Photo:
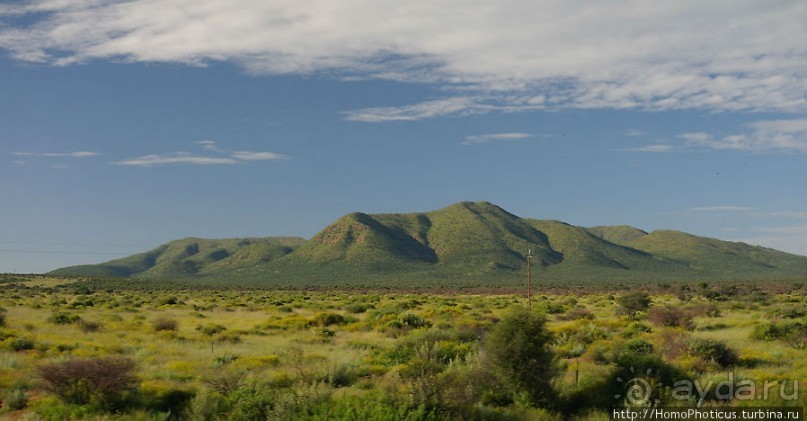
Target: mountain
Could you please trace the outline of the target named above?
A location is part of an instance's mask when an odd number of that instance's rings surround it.
[[[173,241],[146,252],[96,265],[87,265],[75,266],[58,269],[49,273],[58,276],[93,276],[171,278],[210,274],[233,269],[268,263],[290,253],[305,242],[303,238],[291,237],[267,237],[265,238],[223,239],[218,240],[189,238]]]
[[[191,279],[208,282],[249,283],[302,286],[306,285],[425,286],[463,285],[491,286],[520,284],[526,263],[525,252],[531,249],[535,275],[543,280],[587,282],[608,281],[667,281],[700,279],[737,280],[795,279],[807,275],[807,258],[748,244],[711,239],[675,231],[656,231],[649,233],[629,226],[579,227],[556,221],[520,218],[488,202],[462,202],[432,212],[397,214],[350,213],[332,223],[308,241],[298,238],[271,238],[208,240],[191,238],[172,242],[145,253],[96,265],[75,266],[56,270],[53,275],[111,276],[158,279]]]

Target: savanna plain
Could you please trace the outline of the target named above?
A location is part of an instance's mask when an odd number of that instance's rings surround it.
[[[395,420],[485,419],[494,420],[606,420],[612,408],[658,406],[670,407],[805,407],[807,382],[807,288],[801,283],[714,283],[602,285],[537,285],[529,303],[523,290],[270,289],[205,286],[141,281],[6,275],[0,281],[0,418],[27,420],[93,419],[98,420],[258,420],[262,419]]]

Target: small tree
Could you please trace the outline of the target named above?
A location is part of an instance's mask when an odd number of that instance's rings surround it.
[[[651,301],[650,297],[647,292],[641,291],[626,294],[621,296],[616,299],[618,305],[617,314],[620,315],[625,315],[634,320],[640,312],[644,312],[649,308]]]
[[[211,354],[214,350],[214,345],[215,341],[213,337],[218,334],[226,330],[226,327],[218,324],[209,324],[204,326],[199,324],[195,329],[211,340]]]
[[[517,307],[508,314],[491,330],[486,339],[484,346],[486,358],[494,370],[501,378],[504,383],[509,385],[515,392],[526,392],[533,404],[548,404],[555,395],[550,383],[554,373],[553,366],[553,354],[549,347],[551,336],[545,327],[545,317],[528,312],[525,308]]]

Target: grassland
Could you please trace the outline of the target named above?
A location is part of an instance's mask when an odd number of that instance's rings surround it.
[[[807,385],[807,287],[785,283],[763,287],[744,284],[635,287],[633,292],[649,291],[650,307],[626,316],[623,301],[628,292],[613,293],[606,287],[537,289],[532,311],[545,319],[549,340],[551,390],[544,401],[530,398],[491,362],[491,334],[518,308],[527,306],[525,296],[501,291],[440,291],[280,290],[117,283],[6,276],[1,285],[2,326],[0,330],[0,417],[15,419],[575,419],[607,419],[607,408],[627,405],[625,381],[638,375],[656,386],[650,400],[672,406],[805,406],[805,396],[792,397],[794,380]],[[103,359],[114,355],[134,362],[136,379],[113,404],[94,398],[78,405],[47,388],[44,371],[56,364]],[[715,393],[715,385],[729,378],[732,385],[753,381],[755,397],[765,382],[779,381],[763,400],[733,394],[728,400]],[[689,401],[673,396],[675,381],[689,381],[712,387],[702,400],[696,392]]]

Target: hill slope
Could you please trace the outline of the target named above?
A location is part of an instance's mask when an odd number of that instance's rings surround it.
[[[532,250],[535,274],[546,280],[589,282],[604,280],[628,281],[708,279],[776,279],[795,278],[807,274],[807,258],[765,248],[701,237],[674,231],[657,231],[650,233],[628,226],[581,228],[561,222],[521,218],[487,202],[462,202],[432,212],[400,214],[377,214],[351,213],[331,224],[308,241],[297,238],[277,238],[214,240],[186,239],[172,242],[148,252],[98,265],[70,267],[51,272],[56,275],[98,275],[166,279],[185,278],[221,282],[245,282],[280,285],[346,285],[433,286],[446,283],[494,286],[520,283],[526,250]]]
[[[59,269],[49,273],[58,276],[72,276],[76,275],[93,276],[172,278],[209,274],[238,267],[267,263],[286,255],[305,242],[303,238],[289,237],[269,237],[265,238],[225,239],[216,240],[189,238],[173,241],[146,252],[96,265],[73,266]]]

